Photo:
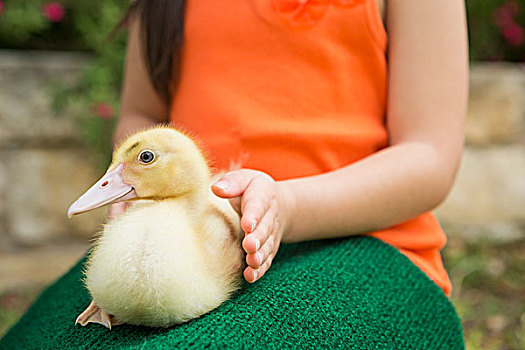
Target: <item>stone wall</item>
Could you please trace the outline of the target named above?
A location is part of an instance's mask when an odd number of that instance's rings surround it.
[[[89,62],[89,57],[81,54],[67,53],[45,53],[0,51],[0,248],[11,248],[16,245],[38,244],[51,241],[55,242],[76,237],[86,238],[98,230],[105,214],[101,210],[70,220],[66,218],[66,211],[70,203],[94,182],[99,175],[93,166],[93,162],[86,148],[82,146],[74,117],[68,114],[56,116],[51,110],[51,86],[55,83],[73,84],[78,78],[80,71]]]
[[[77,237],[84,240],[98,230],[104,219],[104,209],[67,220],[66,211],[71,202],[101,175],[95,168],[87,150],[83,147],[72,115],[55,116],[52,111],[49,86],[56,81],[72,85],[89,59],[86,55],[66,53],[38,53],[1,51],[0,56],[0,247],[9,249],[14,246],[29,245],[61,241]],[[474,64],[471,70],[471,94],[467,127],[467,145],[456,185],[445,203],[436,212],[449,234],[460,235],[468,239],[491,238],[501,240],[523,237],[525,221],[525,71],[520,65]]]

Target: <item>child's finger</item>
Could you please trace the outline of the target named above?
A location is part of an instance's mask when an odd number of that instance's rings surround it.
[[[255,231],[257,227],[264,217],[268,209],[269,204],[267,200],[253,198],[245,199],[243,198],[244,205],[242,210],[241,227],[245,233],[251,233]]]
[[[256,229],[256,230],[251,233],[246,235],[242,243],[243,249],[249,254],[253,254],[257,252],[265,243],[271,234],[273,229],[275,219],[275,215],[274,210],[270,208],[261,220]]]
[[[272,198],[268,194],[268,183],[263,179],[254,178],[251,183],[245,191],[242,198],[241,211],[242,209],[241,228],[247,233],[251,233],[256,229],[258,224],[259,224],[271,205]]]
[[[265,264],[268,259],[273,253],[274,248],[275,244],[274,239],[268,239],[262,247],[256,253],[247,255],[246,260],[247,264],[251,267],[256,269],[260,267]]]
[[[246,281],[251,283],[255,282],[258,276],[256,275],[258,274],[255,269],[251,268],[252,267],[248,267],[244,270],[243,274]]]
[[[273,255],[271,255],[261,267],[257,269],[254,269],[250,267],[248,267],[245,269],[243,274],[245,278],[248,282],[252,283],[259,279],[264,275],[271,265],[273,259]]]
[[[212,190],[217,196],[225,198],[230,198],[240,196],[246,189],[250,183],[253,178],[257,176],[258,172],[246,170],[237,170],[229,172],[224,175],[218,180],[212,184]]]

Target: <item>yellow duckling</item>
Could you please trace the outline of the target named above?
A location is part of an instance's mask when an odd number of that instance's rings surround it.
[[[90,322],[101,323],[109,328],[113,325],[124,323],[139,325],[166,327],[193,319],[219,306],[240,286],[244,258],[241,247],[242,232],[238,216],[227,200],[216,197],[210,190],[212,178],[207,162],[198,147],[189,137],[171,127],[157,127],[133,135],[117,147],[113,155],[113,161],[105,175],[72,205],[67,212],[70,216],[115,202],[132,200],[134,204],[124,214],[106,224],[89,257],[85,273],[85,283],[94,301],[77,319],[77,323],[84,325]]]

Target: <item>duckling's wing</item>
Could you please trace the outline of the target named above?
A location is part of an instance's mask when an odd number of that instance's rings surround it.
[[[97,323],[103,325],[111,330],[112,326],[123,324],[119,321],[113,316],[109,314],[101,308],[97,306],[96,302],[93,300],[90,304],[76,319],[75,324],[80,323],[81,326],[85,326],[89,323]]]

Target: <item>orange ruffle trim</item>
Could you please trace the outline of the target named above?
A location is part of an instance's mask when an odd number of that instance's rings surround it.
[[[272,9],[289,25],[293,27],[309,28],[313,26],[323,18],[327,11],[330,5],[342,8],[347,8],[364,3],[367,0],[272,0]]]

